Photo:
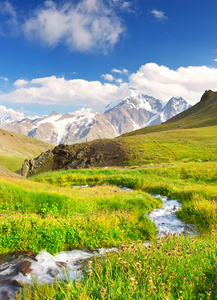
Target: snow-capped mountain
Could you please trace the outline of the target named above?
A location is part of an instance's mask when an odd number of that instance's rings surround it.
[[[148,126],[162,123],[179,113],[185,110],[191,106],[182,98],[178,98],[174,97],[167,102],[162,101],[146,95],[134,95],[136,96],[127,97],[118,101],[111,103],[100,113],[93,114],[90,109],[81,108],[81,110],[71,113],[60,114],[54,111],[50,115],[42,117],[30,118],[28,117],[21,120],[14,120],[10,117],[0,118],[0,127],[8,130],[17,132],[56,145],[61,143],[68,144],[78,143],[80,142],[89,141],[100,138],[112,138],[128,132]]]

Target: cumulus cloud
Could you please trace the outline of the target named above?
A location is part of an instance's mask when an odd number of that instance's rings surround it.
[[[27,85],[29,82],[27,80],[21,79],[19,79],[14,82],[14,86],[19,87],[25,85]]]
[[[80,79],[67,80],[63,78],[58,78],[55,76],[50,76],[52,77],[36,78],[29,81],[21,80],[17,80],[14,84],[15,90],[7,94],[0,94],[0,101],[6,101],[9,103],[37,104],[46,105],[70,105],[90,107],[96,111],[98,111],[105,107],[110,102],[115,101],[121,98],[128,96],[130,92],[128,84],[124,83],[117,85],[109,83],[102,84],[100,81],[88,81]]]
[[[217,62],[217,59],[214,59],[215,62]]]
[[[217,68],[210,68],[206,66],[190,66],[185,68],[181,67],[176,70],[172,70],[165,66],[160,66],[154,63],[148,63],[140,67],[140,68],[137,72],[130,75],[129,80],[129,86],[134,89],[138,93],[144,93],[158,98],[163,100],[167,100],[174,96],[180,96],[184,98],[193,104],[199,101],[201,96],[205,90],[211,89],[217,91]]]
[[[115,79],[113,75],[109,74],[102,74],[102,76],[100,76],[106,80],[110,81],[114,81]]]
[[[128,74],[128,70],[126,69],[122,69],[122,70],[114,68],[110,71],[112,72],[122,74],[126,74],[124,75]]]
[[[123,83],[123,79],[121,78],[116,78],[111,74],[102,74],[101,77],[108,81],[112,81],[110,82],[114,81],[120,84]]]
[[[10,108],[11,109],[7,109],[5,106],[1,105],[0,106],[0,118],[3,117],[12,117],[14,119],[22,119],[24,116],[24,114],[19,112],[17,112]]]
[[[160,10],[153,9],[151,12],[152,15],[157,19],[161,21],[163,21],[167,19],[168,19],[164,12],[162,11],[158,11]]]
[[[110,80],[107,84],[99,81],[90,81],[79,79],[66,80],[65,78],[57,78],[56,76],[37,78],[30,80],[19,79],[14,82],[14,90],[7,94],[0,93],[0,100],[3,103],[37,104],[44,105],[71,105],[81,107],[89,107],[96,111],[100,111],[109,103],[131,95],[143,93],[157,98],[162,100],[167,101],[174,96],[181,96],[192,104],[198,102],[205,90],[211,89],[217,92],[217,68],[210,68],[206,66],[197,66],[181,67],[176,70],[173,70],[165,66],[160,66],[154,63],[148,63],[141,66],[138,71],[129,75],[127,84],[121,78],[116,78],[110,74],[105,74],[105,79]],[[115,74],[120,74],[121,69]]]
[[[69,1],[58,5],[49,0],[45,2],[43,6],[37,9],[34,13],[25,23],[23,27],[25,35],[35,41],[37,39],[47,46],[56,47],[60,42],[64,43],[72,50],[87,52],[99,49],[105,51],[113,47],[119,40],[121,35],[125,30],[121,20],[116,13],[112,5],[107,4],[102,0],[82,0],[75,4]]]

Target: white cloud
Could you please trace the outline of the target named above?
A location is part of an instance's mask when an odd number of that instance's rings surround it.
[[[214,59],[215,62],[217,62],[217,59]]]
[[[109,74],[102,74],[102,76],[100,76],[106,80],[110,81],[114,81],[115,79],[113,75]]]
[[[4,77],[0,77],[0,79],[5,81],[9,81],[8,78]]]
[[[131,1],[119,0],[111,0],[111,4],[112,4],[117,8],[121,10],[129,12],[133,12],[134,11],[132,7],[134,6],[135,1]]]
[[[7,109],[5,106],[1,105],[0,106],[0,118],[3,117],[7,117],[9,116],[13,118],[14,119],[20,119],[24,117],[24,114],[19,112],[17,112],[10,108],[11,109]]]
[[[9,103],[37,104],[46,105],[70,105],[90,107],[97,111],[101,110],[106,105],[110,102],[115,101],[121,98],[128,96],[130,92],[128,84],[124,83],[117,85],[109,83],[102,84],[100,81],[88,81],[80,79],[67,80],[63,78],[58,78],[54,76],[50,76],[52,77],[36,78],[29,81],[18,80],[13,84],[16,88],[15,90],[7,94],[0,94],[0,101],[6,101]],[[24,85],[21,85],[23,81]]]
[[[123,83],[123,79],[119,78],[118,79],[113,76],[114,75],[108,74],[103,74],[100,76],[106,80],[110,81],[114,81],[118,83]]]
[[[14,90],[7,94],[0,93],[0,102],[5,103],[35,104],[46,105],[68,105],[90,107],[95,111],[99,111],[105,107],[108,103],[112,102],[136,93],[138,94],[143,93],[155,97],[164,101],[168,101],[172,96],[180,96],[187,100],[192,104],[198,102],[205,90],[211,89],[217,92],[217,68],[210,68],[206,66],[197,66],[181,67],[176,70],[172,70],[165,66],[160,66],[154,63],[148,63],[141,66],[138,71],[129,75],[129,83],[123,82],[121,78],[116,78],[112,75],[108,74],[104,74],[105,78],[114,79],[114,82],[102,83],[99,81],[88,81],[81,79],[66,80],[65,78],[57,78],[56,76],[37,78],[30,80],[19,79],[14,82]],[[119,75],[121,70],[115,69]]]
[[[161,11],[155,9],[154,8],[151,12],[152,15],[159,20],[163,21],[167,19],[168,19],[166,15],[165,17],[165,13]]]
[[[124,75],[128,74],[128,70],[126,69],[122,69],[122,70],[114,68],[110,71],[112,72],[122,74],[126,74]]]
[[[154,63],[148,63],[140,67],[140,68],[137,72],[130,75],[129,80],[129,86],[134,89],[138,93],[144,93],[158,98],[163,100],[167,100],[174,96],[180,96],[184,98],[193,104],[199,101],[201,97],[205,90],[211,89],[217,91],[217,68],[210,68],[206,66],[190,66],[185,68],[181,67],[176,70],[172,70],[167,67],[158,65]]]
[[[14,82],[14,86],[18,87],[26,85],[29,83],[27,80],[21,79],[19,79]]]
[[[0,23],[0,33],[1,35],[5,35],[8,30],[12,33],[14,33],[18,29],[17,27],[18,23],[17,16],[16,12],[14,8],[9,1],[4,1],[0,3],[0,14],[1,18]]]
[[[34,13],[34,15],[27,20],[23,27],[25,35],[35,41],[37,39],[47,46],[55,47],[57,45],[61,42],[65,43],[71,50],[82,51],[86,52],[96,50],[101,50],[106,51],[114,46],[118,42],[121,35],[124,31],[124,28],[121,20],[115,12],[112,5],[106,4],[101,0],[82,0],[75,4],[68,2],[57,5],[52,1],[46,1],[43,7],[38,8]]]

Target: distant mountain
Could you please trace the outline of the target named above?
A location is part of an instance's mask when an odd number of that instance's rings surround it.
[[[114,138],[124,133],[145,127],[162,123],[190,107],[190,105],[182,98],[173,97],[167,103],[146,95],[134,95],[136,96],[127,97],[116,102],[111,103],[100,113],[93,114],[89,109],[84,109],[71,113],[60,114],[54,111],[48,116],[32,118],[28,118],[28,117],[18,121],[10,118],[0,118],[0,127],[8,130],[18,132],[54,145],[63,144],[71,144],[84,142],[102,138]]]
[[[208,89],[202,96],[199,102],[189,108],[178,114],[177,114],[160,125],[151,126],[137,130],[136,131],[127,133],[122,135],[123,136],[143,135],[148,133],[163,131],[175,130],[180,129],[197,128],[210,126],[217,125],[217,92],[212,91]]]
[[[199,102],[187,110],[182,112],[182,113],[176,115],[165,123],[166,124],[175,124],[178,122],[180,126],[184,128],[201,127],[216,125],[217,125],[217,92],[211,91],[212,90],[207,90],[202,96]]]

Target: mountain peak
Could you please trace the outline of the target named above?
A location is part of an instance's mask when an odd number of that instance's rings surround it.
[[[101,113],[107,113],[116,108],[122,105],[129,105],[130,108],[139,109],[141,108],[150,111],[154,110],[155,111],[161,109],[162,105],[163,102],[160,100],[154,98],[154,97],[142,94],[134,94],[130,96],[128,96],[115,102],[113,102],[109,103]]]
[[[58,112],[54,111],[53,111],[47,116],[50,117],[60,115]]]
[[[177,97],[173,97],[169,100],[172,101],[186,101],[181,97],[175,96]]]

